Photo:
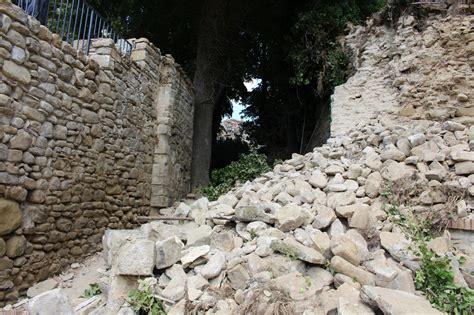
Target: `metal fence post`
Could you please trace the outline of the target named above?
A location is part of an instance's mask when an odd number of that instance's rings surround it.
[[[39,4],[38,13],[38,19],[42,25],[47,25],[48,19],[49,8],[50,0],[40,0]]]

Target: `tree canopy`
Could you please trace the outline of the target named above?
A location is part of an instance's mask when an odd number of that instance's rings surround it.
[[[165,53],[171,53],[193,79],[197,90],[196,100],[195,135],[194,140],[196,147],[193,157],[195,186],[205,185],[208,180],[212,144],[222,115],[231,112],[230,99],[237,99],[248,105],[244,113],[251,119],[245,126],[256,142],[264,146],[263,152],[274,158],[286,158],[293,152],[302,152],[328,137],[330,116],[329,97],[335,86],[342,83],[347,75],[348,59],[338,42],[338,37],[344,34],[348,22],[358,23],[383,6],[385,0],[197,0],[193,1],[177,0],[93,0],[94,5],[117,27],[129,37],[146,37]],[[261,84],[249,93],[242,83],[253,78],[261,78]]]

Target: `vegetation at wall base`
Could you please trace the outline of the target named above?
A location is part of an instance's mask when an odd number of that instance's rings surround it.
[[[248,154],[242,154],[238,160],[231,163],[227,166],[223,168],[214,170],[212,171],[209,185],[201,190],[202,193],[207,196],[209,200],[216,200],[220,195],[224,194],[233,188],[238,183],[243,183],[247,181],[252,180],[264,173],[273,170],[265,155],[253,152]]]
[[[388,183],[386,189],[382,195],[386,203],[387,212],[393,222],[399,226],[406,237],[412,241],[414,245],[409,249],[415,253],[421,259],[420,269],[415,272],[415,285],[416,289],[422,291],[426,297],[434,307],[441,311],[449,314],[462,315],[469,315],[474,314],[474,290],[459,286],[454,280],[454,274],[451,266],[453,259],[457,259],[461,265],[464,257],[438,256],[435,252],[428,247],[428,243],[433,237],[434,233],[430,221],[422,218],[418,218],[413,215],[401,212],[397,203],[397,198],[395,198],[391,190],[392,184]]]
[[[88,298],[90,298],[94,296],[98,295],[102,293],[100,287],[99,289],[99,285],[96,283],[91,283],[87,289],[85,289],[83,296],[83,297]]]

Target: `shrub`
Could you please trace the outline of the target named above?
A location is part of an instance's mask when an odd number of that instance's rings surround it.
[[[397,205],[400,200],[405,200],[405,197],[399,198],[406,193],[398,189],[394,189],[400,194],[394,195],[393,184],[389,183],[382,195],[388,205],[387,212],[391,220],[399,226],[403,232],[415,245],[410,248],[421,260],[420,269],[416,271],[415,278],[415,285],[417,290],[421,290],[433,306],[439,310],[449,314],[454,314],[467,315],[474,314],[474,290],[462,287],[455,283],[451,263],[451,259],[458,259],[462,264],[462,260],[456,257],[440,256],[436,255],[427,245],[432,238],[433,234],[433,227],[429,220],[412,215],[412,213],[402,213]]]
[[[209,185],[200,191],[207,196],[211,200],[216,200],[221,195],[231,190],[234,185],[239,182],[243,182],[254,179],[265,172],[271,171],[271,167],[267,161],[267,157],[265,155],[256,153],[251,153],[247,154],[244,154],[240,156],[239,160],[233,162],[224,168],[218,169],[212,171]]]

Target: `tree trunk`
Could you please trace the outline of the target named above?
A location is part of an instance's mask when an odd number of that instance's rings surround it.
[[[196,91],[195,99],[192,172],[192,183],[193,189],[207,185],[209,181],[209,170],[211,158],[212,144],[212,125],[214,108],[217,97],[219,79],[221,71],[218,71],[222,65],[222,55],[219,50],[219,38],[222,34],[225,17],[226,0],[205,0],[203,4],[203,8],[197,47],[196,64],[196,69],[194,77],[194,83]]]

